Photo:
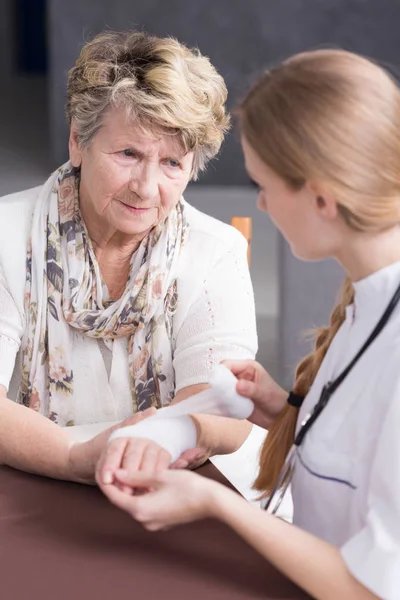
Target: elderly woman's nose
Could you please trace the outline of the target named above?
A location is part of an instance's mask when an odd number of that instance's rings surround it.
[[[139,172],[134,173],[130,179],[129,186],[130,191],[137,193],[143,200],[152,199],[158,196],[159,174],[153,166],[142,167]]]

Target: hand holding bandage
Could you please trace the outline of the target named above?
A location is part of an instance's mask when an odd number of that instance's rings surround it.
[[[113,482],[113,474],[120,468],[126,468],[128,462],[130,470],[145,470],[149,468],[153,470],[158,470],[169,467],[186,451],[197,448],[197,429],[189,414],[205,414],[242,419],[248,418],[254,410],[254,406],[251,400],[239,395],[236,391],[236,378],[226,366],[220,365],[213,369],[210,375],[209,382],[210,388],[176,404],[160,409],[135,425],[118,429],[110,436],[108,446],[103,457],[99,462],[97,473],[97,479],[100,484],[107,484]],[[134,438],[136,449],[130,448],[130,442]],[[135,457],[129,457],[130,452],[135,453]]]

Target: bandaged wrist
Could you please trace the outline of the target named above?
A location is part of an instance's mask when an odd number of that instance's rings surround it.
[[[119,438],[126,437],[139,438],[151,440],[158,444],[171,454],[171,463],[175,462],[183,452],[189,449],[196,448],[197,442],[197,429],[191,417],[186,415],[161,419],[155,419],[150,417],[133,425],[121,428],[113,432],[109,439],[109,441]]]
[[[178,403],[158,410],[156,414],[134,425],[118,429],[110,436],[109,441],[122,437],[134,437],[151,439],[171,453],[173,462],[185,451],[196,447],[197,441],[197,429],[189,414],[205,414],[242,419],[248,418],[254,410],[254,405],[252,401],[240,395],[236,391],[237,379],[225,365],[219,365],[211,371],[209,379],[210,388],[205,390]]]

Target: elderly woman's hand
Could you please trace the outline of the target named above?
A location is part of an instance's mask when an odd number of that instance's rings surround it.
[[[206,450],[199,448],[191,448],[185,451],[171,464],[172,458],[170,453],[155,439],[147,439],[146,435],[131,436],[127,434],[126,437],[118,437],[110,440],[103,451],[96,468],[96,480],[100,487],[114,483],[116,470],[125,469],[131,476],[140,471],[151,474],[170,468],[179,469],[194,468],[206,460],[207,456]],[[142,413],[142,417],[138,418],[136,422],[154,414],[155,409],[151,409]],[[174,433],[179,436],[179,430]]]
[[[102,487],[115,482],[115,474],[119,469],[123,469],[132,474],[142,471],[148,474],[152,474],[169,468],[171,460],[171,454],[154,441],[141,438],[125,437],[127,438],[118,438],[111,441],[104,450],[97,465],[96,472],[96,480],[99,486]]]
[[[113,482],[117,470],[123,469],[133,475],[140,471],[151,474],[170,468],[173,469],[194,469],[204,463],[207,458],[204,450],[199,448],[190,449],[186,451],[171,465],[171,454],[154,441],[138,438],[118,438],[110,442],[103,451],[96,468],[96,481],[101,488]]]
[[[108,448],[107,444],[110,436],[114,431],[122,427],[133,425],[146,418],[152,415],[157,411],[154,407],[137,413],[114,426],[107,429],[86,442],[81,443],[73,442],[70,447],[69,454],[69,469],[72,475],[72,479],[84,483],[95,483],[95,472],[100,458]]]
[[[239,394],[252,400],[255,406],[254,411],[248,420],[253,423],[260,426],[265,429],[268,429],[283,409],[287,401],[288,393],[276,383],[264,368],[257,362],[253,360],[241,360],[237,361],[224,361],[224,363],[232,372],[238,380],[236,389]]]

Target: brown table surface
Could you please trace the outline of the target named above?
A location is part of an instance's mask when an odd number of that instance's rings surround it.
[[[308,597],[280,574],[226,526],[214,520],[207,520],[156,533],[148,532],[126,514],[110,504],[97,488],[77,484],[55,481],[0,467],[0,600],[120,600],[214,600],[275,599],[300,600]],[[227,484],[222,475],[210,464],[206,464],[198,472]]]

